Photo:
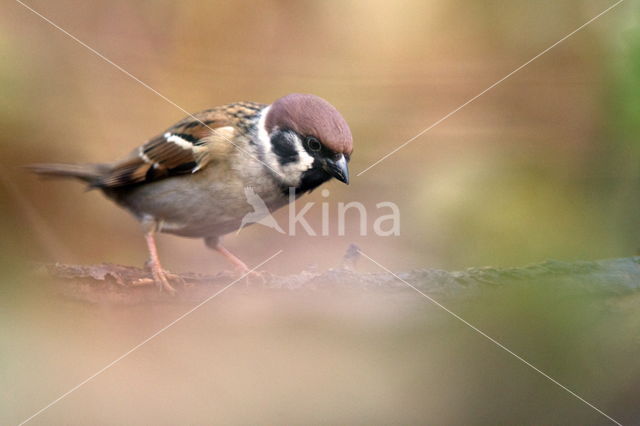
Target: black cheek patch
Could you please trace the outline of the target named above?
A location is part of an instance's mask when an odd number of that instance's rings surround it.
[[[293,138],[287,134],[289,132],[279,131],[271,136],[272,150],[278,158],[279,165],[285,165],[299,160],[299,156],[293,141]]]

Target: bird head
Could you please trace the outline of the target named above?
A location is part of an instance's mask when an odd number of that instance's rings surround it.
[[[295,173],[299,174],[299,184],[304,192],[310,190],[332,177],[346,184],[349,183],[348,163],[353,149],[352,135],[349,127],[342,115],[326,100],[310,94],[290,94],[279,99],[269,106],[264,125],[270,139],[271,149],[283,171],[295,178]]]

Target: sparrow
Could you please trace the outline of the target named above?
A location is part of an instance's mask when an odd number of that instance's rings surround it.
[[[107,197],[133,214],[141,223],[149,253],[148,265],[157,286],[171,293],[176,291],[169,282],[169,274],[160,263],[155,238],[157,231],[192,238],[203,238],[206,245],[223,255],[243,274],[250,272],[247,265],[221,245],[220,238],[253,222],[242,219],[255,210],[245,196],[247,187],[263,200],[270,213],[333,178],[349,184],[348,163],[352,153],[352,134],[347,123],[337,109],[324,99],[310,94],[289,94],[270,104],[239,102],[213,108],[190,115],[138,147],[121,160],[110,163],[84,164],[34,164],[29,168],[37,174],[50,177],[75,178],[88,184],[89,189],[100,189]]]

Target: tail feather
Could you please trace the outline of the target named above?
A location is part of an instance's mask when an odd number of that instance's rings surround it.
[[[27,166],[27,169],[37,174],[45,177],[64,178],[75,178],[85,182],[92,186],[99,186],[102,179],[109,168],[106,164],[75,164],[53,163],[47,163],[43,164],[34,164]]]

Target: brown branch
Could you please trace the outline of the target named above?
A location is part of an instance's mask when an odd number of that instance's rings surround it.
[[[551,261],[529,266],[514,268],[472,268],[462,271],[451,272],[434,269],[418,269],[397,274],[404,280],[428,293],[444,297],[467,295],[482,288],[526,283],[562,285],[578,291],[613,296],[640,290],[640,257],[607,260],[567,262]],[[188,273],[178,274],[179,279],[174,283],[178,291],[178,296],[172,296],[158,291],[151,281],[149,271],[133,267],[109,264],[87,265],[70,265],[57,263],[45,265],[47,275],[55,278],[57,288],[63,295],[79,300],[98,303],[132,304],[163,301],[201,301],[238,278],[228,272],[211,275]],[[351,246],[338,268],[321,271],[303,271],[297,274],[281,276],[264,273],[260,279],[241,280],[234,286],[271,291],[283,290],[314,291],[324,291],[340,289],[372,290],[394,292],[408,292],[415,291],[389,273],[360,273],[355,271],[355,264],[358,258]]]

